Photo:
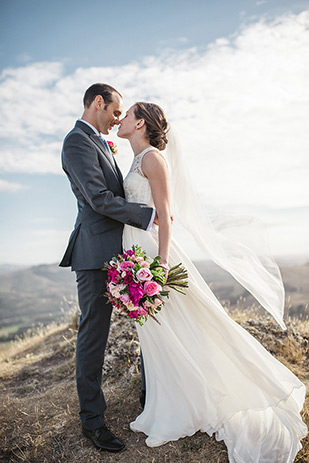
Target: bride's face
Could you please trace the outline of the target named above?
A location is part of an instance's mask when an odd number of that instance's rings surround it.
[[[127,138],[129,139],[131,135],[135,132],[137,127],[138,121],[135,116],[134,110],[134,106],[133,106],[129,108],[124,117],[120,120],[117,135],[121,138]]]

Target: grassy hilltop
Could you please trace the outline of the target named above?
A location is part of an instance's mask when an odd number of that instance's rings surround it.
[[[109,463],[228,463],[225,443],[219,442],[203,433],[197,433],[193,437],[183,439],[156,449],[150,449],[145,446],[143,435],[132,433],[129,429],[129,423],[141,412],[138,399],[140,386],[139,361],[139,347],[134,323],[114,315],[104,369],[104,388],[108,405],[106,416],[110,428],[126,442],[126,450],[115,455],[96,450],[88,439],[82,437],[78,412],[79,408],[75,385],[74,363],[76,336],[76,320],[68,325],[50,326],[23,340],[8,344],[2,350],[0,362],[1,379],[0,398],[0,461],[4,463],[28,462],[32,463],[83,463],[87,462],[98,463],[103,461]],[[264,318],[249,319],[250,312],[233,311],[233,317],[264,345],[267,349],[294,372],[309,387],[309,321],[288,321],[288,331],[284,332],[271,320]],[[297,463],[309,462],[309,437],[303,441],[303,448],[296,458]],[[309,398],[307,393],[306,403],[303,412],[304,419],[309,426]]]

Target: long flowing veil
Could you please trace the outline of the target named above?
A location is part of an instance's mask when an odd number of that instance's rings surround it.
[[[166,159],[168,163],[171,175],[171,198],[172,214],[194,238],[205,257],[209,258],[229,273],[258,300],[263,307],[274,317],[282,329],[286,329],[283,319],[284,309],[284,289],[279,267],[270,253],[266,228],[264,224],[258,220],[251,217],[220,215],[212,217],[207,213],[206,209],[202,204],[194,188],[194,184],[190,178],[185,158],[182,153],[180,142],[174,128],[170,127],[166,152]]]

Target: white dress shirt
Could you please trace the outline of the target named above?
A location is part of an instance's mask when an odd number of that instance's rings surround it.
[[[98,133],[100,132],[91,124],[87,121],[82,119],[77,119],[80,121],[88,125],[99,137],[103,143],[103,144],[106,148],[107,149],[109,158],[113,166],[115,167],[115,163],[114,156],[109,147],[109,146],[102,133]]]

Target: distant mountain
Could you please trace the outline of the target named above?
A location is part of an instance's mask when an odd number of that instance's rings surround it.
[[[0,264],[0,275],[4,274],[8,274],[18,270],[24,269],[30,267],[26,265],[12,264]]]
[[[253,305],[258,306],[257,302],[250,293],[246,290],[233,278],[219,267],[211,262],[207,261],[198,261],[194,263],[203,277],[221,302],[225,305],[229,305],[232,309],[237,307],[241,309],[249,307]],[[281,272],[285,288],[285,311],[286,315],[294,316],[298,318],[309,319],[309,263],[292,266],[289,262],[289,265],[280,267]]]
[[[61,268],[56,264],[40,265],[14,271],[7,267],[8,272],[1,275],[0,282],[0,342],[13,338],[16,334],[20,334],[29,328],[41,324],[47,324],[54,320],[58,320],[69,314],[73,307],[77,308],[75,273],[67,269]],[[226,272],[216,265],[209,261],[197,261],[195,264],[203,277],[222,304],[233,309],[238,308],[242,309],[253,305],[258,306],[254,298],[235,280]],[[291,316],[309,318],[309,264],[282,267],[281,270],[286,290],[286,309]]]
[[[49,323],[54,320],[58,320],[66,314],[72,307],[65,301],[76,301],[76,293],[75,274],[68,269],[61,268],[56,264],[50,265],[40,265],[7,273],[1,275],[0,282],[0,340],[7,337],[8,333],[18,334],[35,325]]]
[[[38,293],[47,294],[57,292],[62,289],[74,287],[75,278],[75,274],[68,269],[62,268],[55,264],[46,265],[46,264],[32,267],[2,275],[1,279],[0,288],[1,291],[21,291],[29,293],[37,292]]]

